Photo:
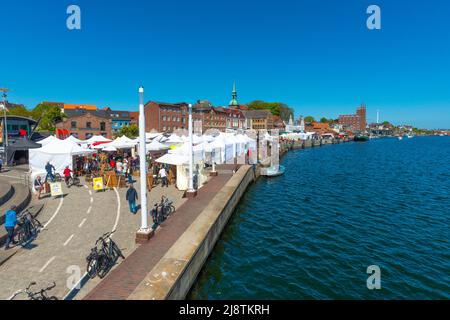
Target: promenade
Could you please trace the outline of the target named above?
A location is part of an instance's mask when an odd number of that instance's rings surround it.
[[[128,299],[157,264],[182,235],[189,228],[199,215],[203,211],[218,192],[222,189],[232,176],[231,171],[225,171],[218,176],[211,178],[207,184],[199,190],[197,197],[186,201],[161,227],[150,241],[140,246],[122,263],[115,269],[101,282],[92,290],[86,295],[82,289],[77,299],[83,298],[86,300],[119,300]]]

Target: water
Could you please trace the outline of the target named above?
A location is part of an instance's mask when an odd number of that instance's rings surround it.
[[[189,295],[189,299],[450,299],[450,137],[418,137],[401,141],[394,139],[373,140],[366,143],[351,143],[290,152],[282,159],[287,171],[285,176],[272,179],[261,178],[246,193]],[[367,267],[371,265],[378,265],[381,269],[381,290],[368,290],[366,283],[368,276]]]

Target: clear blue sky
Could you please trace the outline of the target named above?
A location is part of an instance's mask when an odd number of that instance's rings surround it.
[[[353,113],[361,101],[367,104],[369,120],[375,121],[377,108],[381,110],[381,119],[399,123],[410,123],[420,127],[450,127],[450,2],[446,0],[411,1],[321,0],[214,0],[166,1],[138,0],[117,1],[109,0],[24,0],[20,1],[2,0],[0,4],[1,19],[0,86],[11,88],[10,100],[31,107],[44,100],[91,104],[131,110],[137,109],[137,90],[140,83],[146,87],[146,100],[194,102],[199,99],[207,99],[217,105],[226,105],[230,99],[232,82],[237,82],[240,103],[245,103],[255,99],[284,102],[296,109],[296,114],[335,117],[342,113]],[[71,4],[80,5],[82,13],[82,30],[70,32],[66,27],[66,9]],[[371,4],[380,5],[382,12],[382,31],[369,31],[366,26],[366,9]]]

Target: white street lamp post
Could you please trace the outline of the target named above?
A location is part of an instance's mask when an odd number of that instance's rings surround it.
[[[193,151],[193,129],[192,108],[192,104],[188,104],[189,114],[189,118],[188,122],[189,130],[189,181],[187,195],[188,198],[192,198],[196,196],[196,190],[194,189],[193,178],[193,162],[194,158]]]
[[[136,242],[141,243],[145,242],[149,240],[151,232],[148,226],[147,207],[147,176],[146,153],[146,141],[145,126],[144,99],[144,88],[141,86],[139,89],[139,145],[140,171],[140,187],[141,209],[141,228],[137,231]]]

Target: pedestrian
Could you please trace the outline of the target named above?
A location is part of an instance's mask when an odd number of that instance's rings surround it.
[[[17,224],[17,206],[13,206],[6,212],[5,217],[5,228],[7,232],[7,237],[6,241],[5,250],[11,249],[10,248],[10,244],[12,243],[13,245],[17,244],[14,240],[14,231]]]
[[[159,175],[162,181],[162,187],[166,186],[167,188],[168,186],[168,182],[166,169],[165,169],[163,165],[160,170],[158,175]]]
[[[34,189],[38,192],[37,197],[38,200],[40,200],[40,198],[42,191],[44,187],[42,183],[41,178],[40,176],[37,176],[34,182]]]
[[[138,195],[136,190],[133,185],[134,184],[130,184],[128,191],[127,189],[126,198],[127,202],[128,200],[130,211],[132,214],[136,214],[137,212],[136,204],[136,200],[138,200]]]
[[[0,172],[2,172],[3,163],[3,159],[1,157],[0,159]]]
[[[52,183],[53,182],[55,181],[55,177],[53,173],[55,171],[56,171],[55,167],[49,162],[46,163],[45,169],[47,173],[45,180],[46,181],[47,181],[49,177]]]
[[[123,168],[123,164],[120,159],[116,162],[116,170],[117,174],[122,174]]]
[[[67,186],[70,188],[69,183],[71,176],[72,170],[68,167],[70,166],[67,166],[64,171],[65,172],[63,172],[66,185]]]

